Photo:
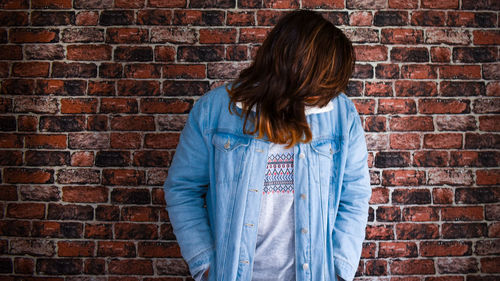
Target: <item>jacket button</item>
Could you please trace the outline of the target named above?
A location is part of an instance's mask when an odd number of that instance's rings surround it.
[[[302,151],[299,155],[299,157],[303,159],[304,157],[305,159],[305,155]]]
[[[305,196],[307,195],[303,193],[300,195],[301,199],[305,200],[307,196]]]
[[[302,266],[302,267],[304,270],[308,270],[309,268],[309,267],[308,263],[304,263]]]
[[[225,143],[224,148],[228,149],[230,147],[230,143],[229,140]]]
[[[308,232],[307,228],[303,228],[302,227],[301,232],[305,234],[306,233]]]

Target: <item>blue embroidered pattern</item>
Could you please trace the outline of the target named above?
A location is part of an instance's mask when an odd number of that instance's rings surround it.
[[[280,193],[294,193],[293,174],[293,153],[287,153],[283,153],[269,154],[266,168],[267,168],[265,177],[264,182],[263,194]]]

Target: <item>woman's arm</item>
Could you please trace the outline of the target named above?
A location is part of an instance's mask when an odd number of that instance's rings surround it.
[[[342,185],[338,210],[334,226],[333,241],[333,252],[335,263],[335,272],[343,279],[349,281],[353,279],[358,266],[361,254],[363,240],[364,242],[368,214],[369,202],[371,195],[370,179],[367,160],[368,155],[364,131],[362,127],[360,117],[352,103],[353,110],[351,114],[352,123],[349,132],[349,137],[348,152]]]
[[[180,135],[179,142],[172,160],[164,186],[164,193],[167,211],[183,257],[186,261],[193,276],[197,275],[200,271],[206,269],[214,257],[214,243],[209,224],[207,210],[204,206],[204,197],[207,192],[209,184],[209,177],[208,162],[209,152],[203,137],[202,104],[200,99],[193,107],[188,116],[187,122]]]

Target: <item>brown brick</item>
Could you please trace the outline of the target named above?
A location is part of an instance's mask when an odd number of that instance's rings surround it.
[[[438,221],[439,219],[439,210],[438,208],[422,206],[416,206],[414,207],[406,207],[403,209],[402,216],[404,221],[412,221],[416,222],[429,221]]]
[[[431,117],[423,116],[395,116],[389,119],[389,123],[390,129],[396,131],[430,131],[434,130],[433,122]]]
[[[99,15],[97,11],[81,11],[76,14],[76,19],[75,21],[76,25],[81,26],[89,26],[98,25]]]
[[[12,76],[15,77],[48,77],[50,64],[47,62],[17,62],[13,64],[12,69]]]
[[[111,55],[112,47],[108,45],[87,45],[67,45],[67,57],[69,60],[84,61],[107,60],[111,60]]]
[[[483,216],[484,211],[482,206],[469,206],[467,207],[445,207],[441,208],[441,219],[444,221],[465,221],[484,220],[484,214]]]
[[[54,183],[54,171],[50,169],[21,168],[5,168],[4,171],[3,178],[5,183]]]
[[[418,26],[444,26],[446,15],[445,17],[445,12],[439,11],[426,10],[422,11],[415,11],[411,13],[411,25]]]
[[[408,170],[384,170],[382,173],[383,181],[383,185],[391,185],[395,186],[406,185],[422,185],[425,181],[425,175],[424,171]]]
[[[420,224],[412,223],[400,223],[396,225],[396,233],[397,239],[402,240],[428,239],[435,239],[439,237],[439,227],[437,224],[425,223],[418,223]]]
[[[99,241],[98,245],[97,256],[106,257],[136,257],[136,250],[134,242],[120,241]]]
[[[80,96],[84,95],[87,85],[86,81],[82,80],[67,80],[49,79],[51,80],[38,79],[37,82],[35,91],[37,94],[46,95],[76,96]]]
[[[166,242],[138,242],[138,256],[142,257],[151,258],[162,258],[177,257],[181,257],[180,249],[178,243]]]
[[[6,217],[12,218],[29,219],[43,219],[45,216],[45,204],[35,203],[9,203],[7,207]]]
[[[135,186],[139,185],[144,184],[145,180],[145,175],[144,171],[140,170],[114,169],[104,169],[103,172],[103,184],[108,185],[118,185]]]
[[[146,134],[144,140],[144,147],[149,148],[153,148],[166,149],[173,148],[177,147],[179,137],[179,133],[158,133],[156,134]]]
[[[346,3],[348,5],[346,5],[348,9],[382,9],[387,8],[387,1],[383,0],[376,0],[368,2],[361,0],[347,0]]]
[[[64,98],[66,99],[61,99],[61,113],[71,114],[86,113],[96,113],[97,109],[97,103],[98,103],[97,99],[87,98],[76,99],[74,98],[69,99]]]
[[[72,62],[68,63],[64,62],[53,62],[52,67],[52,77],[65,78],[75,77],[86,78],[92,78],[97,76],[97,66],[93,63],[80,63]]]
[[[43,0],[32,0],[31,2],[32,8],[53,9],[68,9],[72,7],[72,1],[70,0]]]
[[[253,28],[241,28],[240,30],[240,34],[239,41],[237,42],[244,43],[262,43],[270,31],[272,29],[268,28],[262,28],[257,27]]]
[[[371,240],[390,240],[394,239],[394,233],[393,226],[391,225],[367,225],[366,230],[366,239]]]
[[[463,135],[460,133],[441,133],[437,134],[425,134],[424,137],[423,141],[425,149],[426,148],[462,148],[462,141]]]
[[[87,223],[85,226],[85,238],[94,239],[111,239],[113,238],[112,225],[110,224],[96,224],[92,223],[92,224]],[[100,219],[97,216],[97,208],[96,211],[96,219]],[[118,218],[115,219],[118,220]],[[99,247],[98,250],[99,252]]]
[[[58,257],[87,257],[94,256],[95,247],[95,243],[92,241],[60,241],[57,243],[58,249]]]
[[[118,95],[123,96],[156,96],[160,95],[160,85],[159,81],[152,81],[130,80],[118,80],[117,85]]]
[[[125,239],[130,240],[128,239],[139,240],[153,240],[158,238],[158,229],[157,225],[153,224],[137,223],[116,223],[114,226],[115,234],[115,238],[120,239]]]
[[[59,30],[55,29],[35,28],[14,28],[9,31],[9,41],[12,43],[53,43],[59,41]]]
[[[453,203],[453,191],[449,188],[434,188],[432,191],[433,202],[436,204],[449,204]]]
[[[104,202],[108,202],[108,188],[101,186],[64,186],[62,189],[63,194],[62,199],[67,202],[83,202],[87,203]]]
[[[256,13],[253,11],[227,11],[227,25],[232,26],[251,26],[255,25],[254,14]]]
[[[361,45],[357,45],[353,48],[355,49],[356,59],[359,61],[383,61],[387,60],[387,55],[388,51],[386,46],[377,45],[373,46]]]
[[[494,170],[476,170],[476,184],[479,185],[496,185],[500,184],[500,169],[496,169]]]
[[[413,242],[385,242],[381,241],[379,245],[379,251],[378,255],[383,258],[386,257],[417,257],[417,245]]]
[[[377,112],[380,114],[415,114],[416,112],[416,108],[415,101],[411,99],[379,99],[379,102]]]
[[[413,161],[414,166],[425,167],[437,167],[448,166],[448,153],[445,151],[416,151],[414,154],[413,158],[414,162]]]
[[[416,64],[412,65],[403,65],[401,68],[401,77],[407,79],[437,79],[437,67],[436,67],[432,65],[427,65]]]
[[[130,259],[120,260],[114,259],[109,262],[108,267],[109,273],[113,274],[122,275],[153,275],[153,265],[151,260],[140,260]]]
[[[36,265],[36,271],[38,274],[57,275],[72,275],[81,274],[82,270],[82,259],[54,258],[49,259],[38,259]]]
[[[35,265],[34,260],[30,258],[25,258],[19,257],[14,259],[14,271],[18,274],[31,274],[31,276],[34,272]]]
[[[134,64],[131,64],[125,65],[124,69],[124,73],[126,78],[135,78],[139,79],[156,78],[160,78],[161,74],[161,65],[157,64],[145,64],[138,63]]]
[[[450,48],[444,47],[431,47],[431,52],[430,50],[431,57],[431,61],[434,62],[450,62],[451,58],[451,52]]]

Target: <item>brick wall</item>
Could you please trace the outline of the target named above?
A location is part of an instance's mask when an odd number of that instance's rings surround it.
[[[355,102],[363,121],[370,153],[369,162],[373,188],[367,237],[357,275],[358,280],[483,280],[498,280],[500,276],[500,144],[500,127],[499,0],[292,0],[288,1],[234,0],[53,0],[0,0],[0,150],[0,280],[13,280],[17,277],[48,276],[60,280],[82,275],[100,280],[190,280],[188,270],[182,258],[164,207],[162,186],[183,125],[194,101],[208,90],[229,81],[249,64],[259,45],[282,13],[294,8],[314,8],[344,30],[355,44],[358,62],[347,93]]]

